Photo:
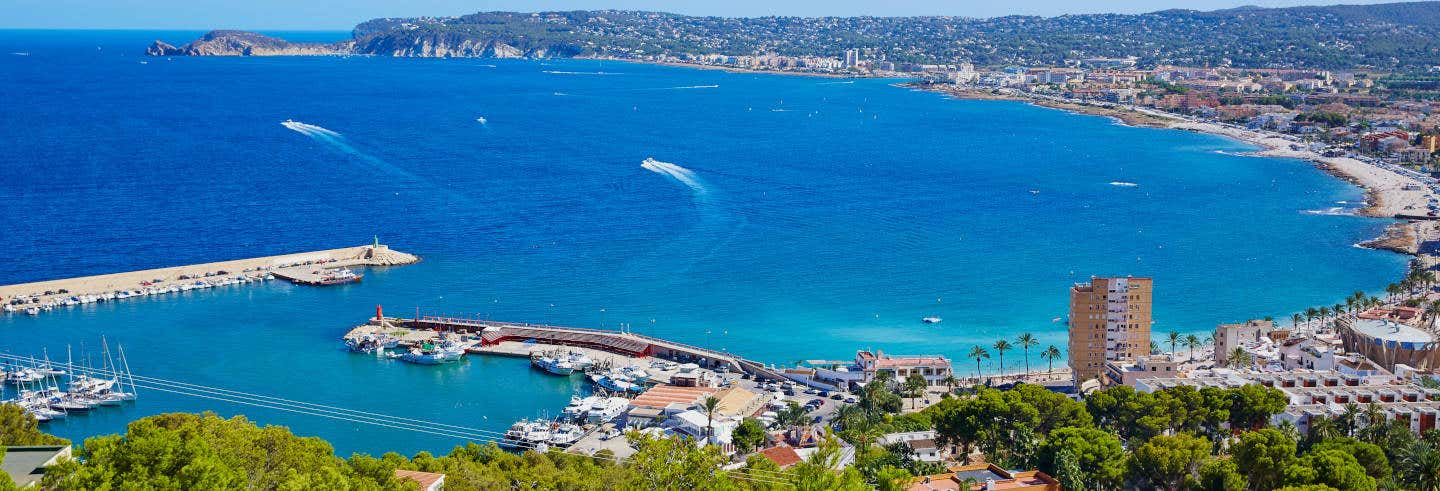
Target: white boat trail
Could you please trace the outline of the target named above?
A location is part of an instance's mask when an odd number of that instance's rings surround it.
[[[1136,187],[1140,186],[1137,183],[1121,181],[1113,181],[1108,184],[1113,186],[1122,187]]]
[[[622,75],[624,72],[614,72],[594,71],[592,72],[578,71],[543,70],[542,73],[554,75]]]
[[[671,178],[685,185],[693,190],[699,197],[708,194],[708,189],[702,181],[697,177],[693,171],[672,163],[659,161],[652,158],[647,158],[642,162],[641,167],[651,171]]]
[[[394,177],[431,187],[440,189],[447,194],[462,201],[470,201],[469,199],[450,190],[436,185],[423,178],[379,158],[362,151],[351,145],[345,137],[338,132],[319,126],[291,120],[285,120],[281,125],[325,145],[333,150],[350,156],[371,168]]]

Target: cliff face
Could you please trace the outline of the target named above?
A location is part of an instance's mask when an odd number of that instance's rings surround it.
[[[445,58],[477,57],[490,58],[527,58],[572,57],[582,54],[579,49],[564,43],[546,44],[503,36],[493,36],[454,32],[432,32],[398,28],[387,30],[355,30],[353,40],[327,44],[315,43],[294,43],[282,39],[246,31],[212,31],[193,41],[178,47],[156,40],[145,52],[151,56],[296,56],[356,54],[401,57]]]
[[[218,30],[207,33],[198,39],[179,47],[157,40],[146,50],[146,54],[152,56],[305,56],[354,54],[354,41],[346,41],[328,44],[316,43],[292,43],[282,39],[246,31],[226,31]]]

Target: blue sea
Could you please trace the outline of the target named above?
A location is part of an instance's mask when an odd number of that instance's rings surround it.
[[[517,418],[556,413],[583,384],[538,374],[516,359],[474,357],[445,368],[414,366],[343,352],[337,338],[382,306],[393,314],[429,313],[631,330],[740,353],[767,363],[850,358],[857,349],[948,355],[962,364],[969,347],[1031,331],[1046,345],[1064,346],[1068,286],[1092,275],[1154,276],[1155,332],[1204,333],[1218,324],[1328,305],[1356,290],[1377,291],[1403,273],[1406,257],[1353,246],[1380,233],[1387,221],[1317,212],[1359,205],[1363,193],[1301,161],[1228,155],[1253,148],[1212,135],[1120,126],[1110,120],[1002,101],[961,101],[892,86],[896,80],[845,80],[728,72],[600,61],[445,60],[369,58],[146,58],[141,52],[154,38],[181,44],[199,33],[123,31],[0,31],[0,284],[350,246],[379,241],[425,258],[415,266],[369,270],[361,285],[308,289],[276,282],[85,306],[38,316],[0,315],[0,352],[63,358],[66,348],[97,358],[100,340],[124,345],[132,370],[142,375],[498,431]],[[47,430],[72,439],[121,431],[128,420],[160,412],[212,410],[327,438],[342,452],[448,451],[452,439],[151,391],[134,404],[48,424]],[[339,39],[344,33],[301,33],[310,40]],[[1017,350],[1006,357],[1011,370],[1022,362]]]

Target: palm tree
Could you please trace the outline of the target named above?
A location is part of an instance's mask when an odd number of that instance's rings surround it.
[[[1337,303],[1332,307],[1332,311],[1335,317],[1337,321],[1341,315],[1346,312],[1343,305]]]
[[[980,363],[982,359],[987,359],[991,356],[985,349],[977,345],[972,348],[967,358],[972,358],[976,360],[976,366],[977,380],[983,376]]]
[[[1170,352],[1173,354],[1175,353],[1177,344],[1182,338],[1181,334],[1171,331],[1167,336],[1167,340],[1171,348]]]
[[[1194,334],[1190,334],[1185,337],[1183,341],[1184,345],[1188,347],[1190,352],[1188,360],[1194,361],[1194,350],[1202,344],[1200,338]]]
[[[948,392],[954,392],[955,388],[960,385],[960,381],[952,373],[941,380],[942,385],[946,386]]]
[[[1330,313],[1330,308],[1327,306],[1323,306],[1318,309],[1322,323],[1324,323],[1326,319]]]
[[[702,403],[702,407],[705,411],[707,416],[707,438],[706,442],[708,445],[713,437],[713,417],[721,402],[720,398],[713,396],[707,396]]]
[[[1305,315],[1307,323],[1312,320],[1319,315],[1317,309],[1313,307],[1310,307],[1305,310]]]
[[[1387,294],[1387,300],[1393,302],[1396,295],[1400,294],[1401,287],[1394,283],[1386,285],[1385,290]]]
[[[1053,374],[1053,362],[1063,355],[1056,346],[1052,345],[1040,353],[1040,357],[1047,359],[1049,363],[1048,372]]]
[[[1347,312],[1352,312],[1356,309],[1357,300],[1353,297],[1348,297],[1345,299],[1346,309]]]
[[[1412,444],[1401,451],[1396,463],[1396,473],[1399,480],[1410,488],[1419,491],[1435,491],[1440,490],[1440,451],[1428,442],[1422,440]]]
[[[1230,351],[1228,358],[1229,364],[1231,368],[1237,368],[1250,365],[1251,363],[1251,355],[1239,346]]]
[[[1292,323],[1292,328],[1298,328],[1298,324],[1303,318],[1302,314],[1297,313],[1292,315],[1291,319]]]
[[[1018,345],[1024,350],[1025,358],[1025,375],[1027,379],[1030,375],[1029,358],[1029,348],[1038,345],[1038,341],[1033,334],[1027,332],[1018,336],[1017,341]]]
[[[1003,358],[1005,351],[1014,348],[1006,339],[999,339],[992,346],[998,353],[999,368],[1001,377],[1005,377],[1005,371]]]

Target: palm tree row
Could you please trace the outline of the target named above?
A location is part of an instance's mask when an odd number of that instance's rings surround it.
[[[1039,340],[1030,332],[1019,334],[1013,344],[1008,340],[1003,338],[996,341],[990,346],[996,353],[1001,376],[1005,373],[1004,355],[1006,351],[1019,347],[1024,353],[1024,374],[1027,379],[1031,375],[1031,370],[1029,360],[1030,348],[1040,345]],[[974,345],[966,358],[974,359],[976,363],[976,378],[983,378],[982,361],[991,358],[991,353],[986,348],[979,345]],[[1040,356],[1049,362],[1048,372],[1053,372],[1053,365],[1055,361],[1063,356],[1058,347],[1052,345],[1040,352]]]

